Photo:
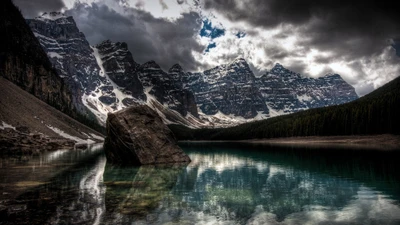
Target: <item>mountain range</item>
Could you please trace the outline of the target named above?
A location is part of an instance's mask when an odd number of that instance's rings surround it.
[[[193,129],[174,124],[168,125],[179,140],[244,140],[257,139],[262,140],[274,138],[315,136],[313,137],[326,136],[342,136],[354,137],[354,135],[400,134],[400,104],[400,76],[391,81],[374,91],[354,101],[344,104],[311,109],[299,112],[272,118],[265,120],[242,124],[236,126],[224,128],[211,128]],[[380,144],[389,146],[395,142],[396,144],[389,148],[399,149],[398,143],[400,139],[397,135],[392,141],[388,138]],[[354,144],[357,140],[352,140]],[[375,138],[373,142],[377,141]]]
[[[244,58],[237,58],[230,63],[201,72],[188,72],[179,64],[173,65],[168,71],[164,71],[156,62],[152,61],[140,64],[135,61],[126,43],[107,40],[95,46],[90,46],[84,35],[78,28],[73,18],[56,12],[52,12],[26,21],[48,56],[53,67],[68,86],[72,96],[72,103],[77,110],[84,114],[90,113],[94,114],[100,123],[104,124],[108,113],[136,104],[147,104],[157,111],[167,124],[179,124],[191,127],[222,127],[297,112],[302,110],[346,103],[358,98],[354,88],[343,80],[338,74],[329,74],[319,78],[308,78],[289,70],[278,63],[270,70],[257,78]]]

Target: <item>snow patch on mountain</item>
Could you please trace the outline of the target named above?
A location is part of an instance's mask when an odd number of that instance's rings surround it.
[[[306,94],[302,94],[304,95],[297,95],[297,99],[302,102],[307,101],[312,101],[310,100],[314,99]]]
[[[96,142],[90,139],[84,140],[78,137],[74,136],[71,135],[65,132],[58,128],[54,127],[50,125],[45,125],[54,132],[61,136],[62,137],[75,141],[78,144],[91,144],[96,143]]]
[[[99,75],[103,77],[104,77],[106,73],[104,67],[103,68],[103,63],[100,55],[97,48],[91,46],[91,47],[93,50],[93,54],[96,59],[96,61],[98,65],[100,68],[100,70]]]
[[[88,134],[93,138],[99,140],[103,141],[104,139],[104,138],[93,133]]]
[[[2,121],[2,124],[0,125],[0,129],[5,130],[3,129],[9,128],[15,130],[16,130],[16,127],[15,127],[11,125],[6,123],[7,122]]]
[[[63,57],[63,56],[56,52],[48,52],[47,55],[51,58],[55,58],[62,59]]]
[[[44,13],[40,16],[38,18],[46,19],[51,20],[57,20],[61,18],[66,18],[66,17],[63,13],[59,12],[52,12],[48,13],[46,12]]]

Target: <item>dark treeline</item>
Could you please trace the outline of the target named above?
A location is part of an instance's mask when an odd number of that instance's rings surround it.
[[[169,126],[179,140],[238,140],[268,138],[304,136],[354,135],[377,134],[400,134],[400,77],[398,77],[382,87],[367,95],[355,101],[341,105],[312,109],[288,115],[280,116],[260,121],[257,121],[228,128],[208,129],[192,129],[179,125],[171,125]]]

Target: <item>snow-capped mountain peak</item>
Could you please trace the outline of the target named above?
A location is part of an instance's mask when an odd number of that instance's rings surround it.
[[[68,17],[64,14],[60,12],[47,12],[43,13],[40,17],[45,18],[43,19],[56,20],[62,18],[66,18]]]
[[[55,21],[60,24],[74,24],[75,22],[72,16],[67,16],[64,14],[60,12],[46,12],[39,16],[34,19],[46,22],[47,21]]]
[[[141,65],[142,68],[150,68],[157,69],[161,69],[161,67],[153,60],[151,60]]]
[[[238,65],[240,67],[248,66],[248,65],[247,61],[243,58],[241,57],[239,57],[237,58],[230,63],[228,64],[231,65]]]
[[[171,73],[175,73],[184,72],[184,70],[180,64],[174,64],[169,70],[168,72]]]
[[[136,104],[147,104],[158,112],[167,123],[179,123],[194,127],[205,126],[226,126],[298,111],[306,109],[344,103],[358,98],[353,88],[348,84],[337,74],[331,74],[318,79],[310,78],[305,78],[277,63],[272,69],[262,76],[257,78],[244,58],[239,57],[227,64],[221,65],[202,72],[191,73],[184,70],[181,65],[175,64],[166,72],[153,60],[141,65],[135,62],[127,44],[123,42],[114,42],[107,40],[93,47],[90,46],[85,37],[78,29],[72,17],[68,17],[60,13],[49,13],[35,19],[27,21],[35,35],[40,42],[60,76],[64,78],[69,86],[74,97],[74,103],[82,109],[87,108],[104,122],[108,113]]]

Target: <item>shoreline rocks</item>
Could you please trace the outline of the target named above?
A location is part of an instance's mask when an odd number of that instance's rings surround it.
[[[60,138],[53,138],[37,133],[29,133],[28,128],[22,127],[21,128],[17,127],[15,130],[10,128],[0,129],[0,154],[10,155],[33,154],[37,154],[43,151],[51,150],[66,149],[74,149],[75,145],[75,142],[71,140]]]
[[[106,124],[107,134],[104,145],[106,155],[108,162],[120,164],[140,165],[151,164],[161,164],[183,162],[190,163],[190,159],[177,144],[177,140],[171,130],[163,123],[161,118],[156,112],[146,105],[139,105],[130,107],[119,111],[115,113],[109,113]]]

